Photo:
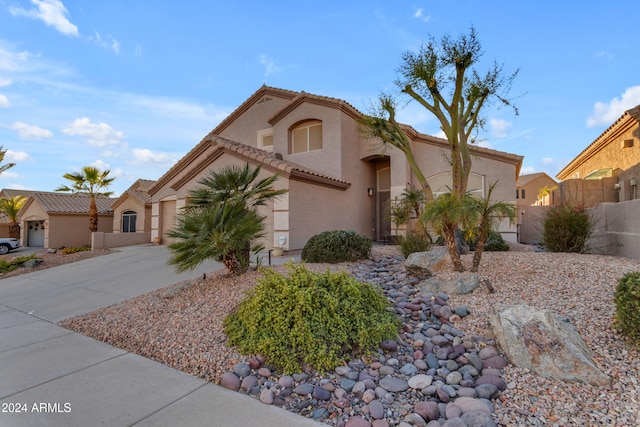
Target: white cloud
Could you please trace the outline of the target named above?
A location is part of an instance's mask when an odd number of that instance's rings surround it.
[[[541,161],[542,164],[546,166],[547,165],[552,165],[554,163],[554,159],[549,157],[544,157]]]
[[[28,10],[15,6],[9,8],[10,13],[15,16],[23,16],[41,20],[46,24],[66,35],[78,36],[78,27],[71,23],[67,17],[68,12],[61,0],[31,0],[31,3],[37,8]]]
[[[6,78],[0,77],[0,87],[9,86],[12,82],[13,81],[9,78]]]
[[[30,140],[28,139],[37,140],[44,139],[53,137],[53,134],[50,130],[41,128],[37,126],[29,125],[25,123],[21,122],[15,122],[11,127],[11,129],[16,130],[20,138],[24,140]]]
[[[504,138],[508,136],[508,133],[512,125],[512,123],[502,119],[491,119],[489,123],[492,135],[497,138]]]
[[[19,175],[17,173],[13,172],[10,171],[12,170],[8,170],[1,173],[0,174],[0,178],[5,179],[15,179],[19,178]]]
[[[97,147],[105,147],[111,145],[117,145],[122,143],[122,141],[125,137],[123,132],[117,131],[107,124],[105,123],[92,123],[89,118],[84,117],[77,119],[68,126],[62,129],[62,132],[68,135],[85,137],[88,144]]]
[[[102,171],[110,170],[110,165],[101,160],[96,160],[89,165]]]
[[[612,52],[604,51],[600,51],[595,54],[595,58],[598,59],[614,59],[615,57],[615,56]]]
[[[120,46],[119,42],[110,35],[106,35],[106,40],[102,38],[102,36],[96,31],[94,36],[87,37],[89,38],[87,39],[101,47],[113,50],[117,56],[120,51]]]
[[[23,151],[15,151],[8,149],[7,150],[5,154],[4,159],[5,160],[12,163],[14,163],[24,161],[31,160],[31,158],[29,154]]]
[[[1,94],[0,95],[0,108],[8,108],[11,106],[11,102],[9,100],[5,95]]]
[[[141,149],[136,148],[132,149],[133,159],[133,164],[137,165],[146,164],[150,164],[163,167],[169,167],[173,165],[176,161],[178,160],[167,153],[157,152],[152,151],[148,149]]]
[[[481,140],[477,140],[475,144],[476,145],[480,147],[491,149],[493,149],[493,147],[491,143],[488,141],[483,139]]]
[[[141,57],[143,55],[143,51],[141,46],[138,42],[135,47],[135,56],[137,57]]]
[[[413,17],[418,19],[426,23],[430,22],[431,18],[431,16],[430,15],[426,15],[424,14],[424,10],[421,8],[416,8],[415,13],[414,11]]]
[[[535,167],[531,166],[523,166],[520,171],[520,175],[525,175],[535,173],[536,171]]]
[[[265,71],[264,76],[266,77],[272,74],[278,73],[279,72],[283,70],[276,65],[274,60],[268,56],[264,54],[261,55],[260,56],[260,63],[265,67]]]
[[[640,86],[633,86],[626,89],[620,98],[615,98],[608,103],[596,102],[594,106],[594,110],[592,114],[587,120],[586,125],[590,128],[602,125],[608,126],[614,123],[627,110],[640,104]]]

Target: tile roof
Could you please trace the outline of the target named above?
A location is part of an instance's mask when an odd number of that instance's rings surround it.
[[[545,176],[551,180],[555,182],[552,178],[545,173],[543,172],[538,172],[540,173],[535,173],[531,174],[521,175],[518,177],[516,185],[519,187],[524,186],[540,177],[544,177]]]
[[[87,213],[89,208],[89,195],[80,193],[72,194],[60,193],[37,192],[29,196],[37,203],[48,213]],[[98,213],[103,214],[112,213],[111,205],[115,199],[103,197],[96,197],[96,204],[98,209]]]
[[[148,190],[157,182],[153,180],[139,179],[131,185],[121,196],[114,201],[112,207],[114,208],[128,196],[133,198],[138,201],[144,205],[151,204],[152,200]]]

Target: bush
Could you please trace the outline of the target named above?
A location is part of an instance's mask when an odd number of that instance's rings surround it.
[[[337,230],[319,233],[310,238],[305,245],[301,254],[301,260],[312,263],[322,262],[331,263],[350,262],[368,258],[371,250],[372,242],[369,237],[359,234],[354,231]]]
[[[552,208],[545,216],[543,222],[543,242],[549,251],[554,252],[566,252],[583,253],[587,251],[587,241],[591,236],[595,228],[595,222],[588,213],[582,206],[569,204],[563,204]]]
[[[66,247],[62,249],[62,253],[66,255],[67,254],[72,254],[78,252],[87,251],[91,251],[91,248],[89,247]]]
[[[31,259],[36,259],[35,253],[27,256],[22,256],[14,258],[8,261],[5,259],[0,259],[0,273],[7,273],[12,271],[20,267],[25,262]]]
[[[614,296],[614,302],[616,306],[616,313],[614,326],[630,339],[633,344],[640,348],[640,272],[631,272],[622,277],[618,283]]]
[[[484,251],[509,251],[510,249],[509,245],[505,242],[501,235],[499,231],[492,230],[489,235],[485,244]],[[477,242],[477,237],[468,237],[466,240],[467,244],[469,245],[470,251],[475,251],[475,247]],[[468,233],[464,233],[465,237],[469,235]]]
[[[322,372],[340,365],[346,360],[367,354],[377,348],[384,339],[391,339],[397,334],[398,322],[393,313],[388,310],[389,303],[372,285],[360,282],[343,272],[312,273],[300,264],[287,263],[288,276],[281,275],[272,269],[262,269],[263,277],[259,283],[239,305],[234,312],[225,318],[224,324],[230,345],[234,345],[242,354],[259,354],[267,358],[268,363],[286,373],[301,372],[305,364]]]
[[[428,236],[423,235],[418,233],[409,233],[405,236],[399,235],[397,236],[400,249],[404,257],[407,258],[411,253],[428,251],[431,247],[431,242]]]

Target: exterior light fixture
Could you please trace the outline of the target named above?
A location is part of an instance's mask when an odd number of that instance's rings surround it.
[[[368,188],[367,191],[368,196],[371,197],[372,197],[374,193],[374,189],[372,188]]]

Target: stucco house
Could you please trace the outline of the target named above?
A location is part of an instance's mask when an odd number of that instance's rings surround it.
[[[545,188],[551,190],[557,187],[557,182],[543,171],[538,173],[519,175],[516,185],[516,205],[518,209],[524,208],[530,206],[536,206],[553,205],[553,197],[551,191],[548,196],[543,196],[540,191]]]
[[[91,233],[89,229],[89,196],[85,194],[71,194],[51,192],[33,192],[20,210],[19,214],[21,229],[21,246],[52,248],[85,246],[91,244]],[[107,232],[113,231],[113,212],[110,208],[115,199],[103,197],[96,197],[96,203],[99,215],[98,220],[98,231]]]
[[[26,199],[32,194],[37,192],[28,190],[7,189],[2,189],[0,192],[0,198],[10,198],[20,196],[24,197]],[[9,237],[9,218],[5,214],[0,212],[0,237]]]
[[[385,212],[393,198],[401,195],[407,185],[418,185],[402,152],[394,148],[383,150],[377,142],[365,139],[358,130],[358,119],[363,115],[345,100],[262,86],[214,129],[157,181],[148,191],[152,201],[151,222],[151,238],[167,243],[166,231],[175,226],[177,212],[187,204],[188,193],[212,170],[217,170],[226,164],[261,166],[262,178],[274,174],[280,175],[274,186],[289,191],[265,209],[267,235],[264,242],[266,248],[282,246],[286,250],[301,249],[310,237],[320,232],[333,229],[351,229],[380,241],[393,233]],[[483,196],[490,185],[497,181],[499,185],[493,193],[495,199],[513,203],[516,184],[523,158],[514,154],[473,146],[473,166],[468,189]],[[405,126],[406,133],[413,142],[415,155],[435,193],[444,192],[451,183],[450,163],[446,160],[449,148],[446,140],[419,133],[409,126]],[[505,222],[500,229],[507,240],[516,241],[516,228]]]
[[[592,207],[603,202],[618,202],[636,199],[639,197],[637,186],[637,178],[640,173],[640,105],[627,111],[560,171],[556,176],[561,182],[559,190],[559,197],[576,201],[587,207]]]
[[[113,211],[113,233],[139,233],[150,232],[151,228],[151,197],[147,190],[156,183],[152,180],[138,179],[119,197],[113,203],[111,207]]]

